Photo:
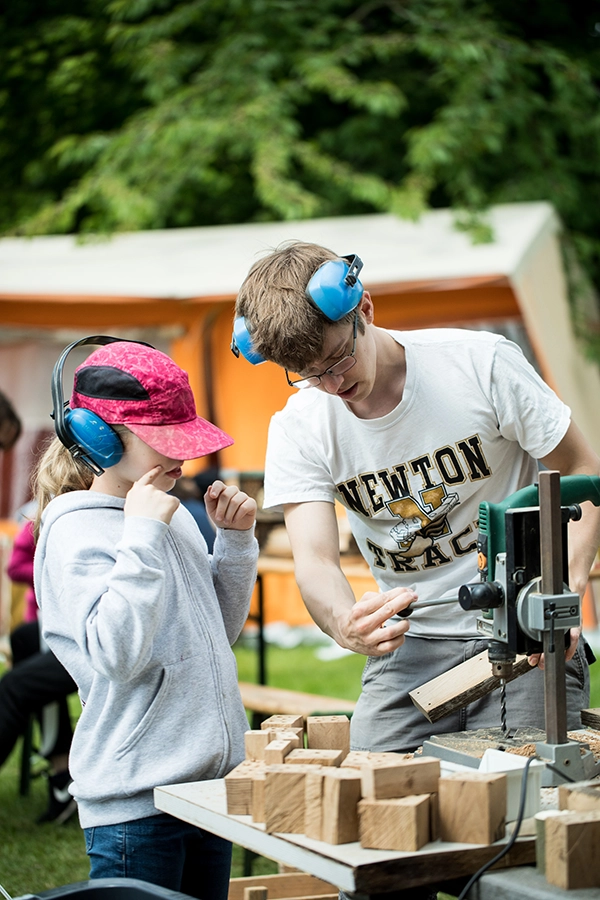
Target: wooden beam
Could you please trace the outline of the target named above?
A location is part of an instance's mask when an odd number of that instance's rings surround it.
[[[593,708],[589,709],[581,710],[581,719],[582,725],[592,728],[596,730],[600,730],[600,708]]]
[[[409,696],[414,704],[430,722],[434,723],[445,716],[481,698],[500,686],[500,680],[492,674],[487,651],[484,651],[477,656],[462,663],[410,692]],[[511,681],[531,670],[526,656],[517,656],[510,678],[505,680]]]

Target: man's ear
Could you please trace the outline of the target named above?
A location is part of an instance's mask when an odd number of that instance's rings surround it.
[[[362,313],[367,325],[373,324],[374,318],[374,306],[373,301],[368,291],[364,290],[359,306],[360,313]]]

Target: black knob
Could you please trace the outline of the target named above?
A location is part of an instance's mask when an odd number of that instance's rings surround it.
[[[495,582],[488,582],[487,581],[463,585],[459,589],[458,599],[461,606],[464,610],[480,609],[481,610],[497,608],[502,605],[504,597],[502,586]]]

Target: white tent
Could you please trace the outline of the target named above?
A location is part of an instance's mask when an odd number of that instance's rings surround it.
[[[220,426],[235,433],[237,449],[252,461],[249,468],[259,468],[268,415],[286,399],[273,375],[267,386],[265,368],[243,370],[249,386],[260,385],[254,396],[273,393],[263,415],[253,420],[252,431],[258,445],[245,445],[245,427],[232,399],[225,396],[230,360],[228,345],[233,299],[250,266],[267,251],[288,240],[299,239],[323,244],[342,254],[357,252],[364,261],[363,282],[375,297],[377,323],[405,328],[433,324],[485,324],[489,327],[503,319],[522,320],[542,374],[570,406],[576,420],[596,450],[600,453],[600,420],[596,406],[600,385],[599,368],[585,359],[572,330],[559,239],[560,223],[551,205],[542,202],[499,205],[488,213],[495,240],[487,244],[473,244],[468,235],[455,229],[450,210],[429,211],[417,222],[404,221],[389,214],[143,232],[81,242],[71,236],[0,239],[0,387],[13,398],[30,430],[48,426],[48,401],[45,392],[32,385],[48,384],[52,363],[64,343],[80,334],[141,329],[176,356],[187,336],[196,335],[183,365],[199,352],[209,307],[212,311],[213,365],[218,366],[219,379],[213,404]],[[190,374],[202,411],[206,392],[200,372]],[[238,458],[224,453],[224,464],[239,468]]]

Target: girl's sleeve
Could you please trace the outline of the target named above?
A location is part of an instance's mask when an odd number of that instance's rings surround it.
[[[42,610],[45,634],[62,633],[61,621],[68,621],[70,630],[80,650],[96,672],[116,682],[125,683],[136,677],[143,671],[151,656],[153,640],[163,616],[165,603],[165,574],[161,558],[163,541],[168,526],[157,520],[139,517],[126,517],[124,521],[122,537],[116,546],[102,551],[99,539],[90,553],[83,547],[70,553],[62,568],[60,591],[50,583],[48,593],[59,601],[48,609],[44,600],[44,586],[42,581]],[[42,577],[52,579],[60,558],[60,546],[67,538],[57,522],[53,527],[46,550],[46,558],[56,555],[54,566],[48,568]]]
[[[33,529],[33,523],[28,520],[15,537],[12,550],[6,570],[9,578],[14,582],[23,583],[33,587],[33,574],[35,543]]]
[[[254,535],[254,529],[239,531],[231,529],[218,529],[211,561],[213,581],[230,645],[237,640],[247,619],[252,594],[256,581],[258,553],[258,543]]]

